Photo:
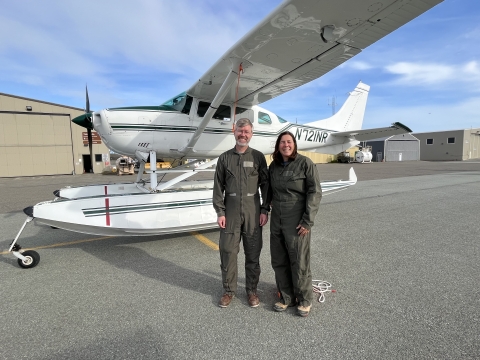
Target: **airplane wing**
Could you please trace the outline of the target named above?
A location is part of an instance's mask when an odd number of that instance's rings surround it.
[[[359,130],[340,132],[331,133],[330,136],[339,137],[345,137],[353,139],[360,141],[364,141],[401,134],[407,133],[411,133],[413,131],[406,126],[398,122],[394,122],[391,127],[378,128]]]
[[[247,106],[259,104],[320,77],[354,56],[370,45],[444,0],[286,0],[281,3],[276,9],[225,53],[186,93],[209,101],[214,98],[231,69],[233,60],[241,59],[244,71],[238,87],[238,104]],[[232,86],[231,90],[224,99],[223,103],[234,103],[236,87]]]

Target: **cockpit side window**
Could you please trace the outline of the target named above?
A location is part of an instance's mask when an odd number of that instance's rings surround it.
[[[231,113],[231,111],[230,106],[224,105],[220,105],[216,112],[215,113],[212,118],[215,119],[225,121],[230,121]],[[202,101],[199,101],[198,105],[197,114],[200,117],[204,117],[211,103]]]
[[[185,114],[189,114],[190,112],[193,100],[193,98],[191,96],[187,95],[187,96],[184,107],[182,107],[184,108],[180,111]]]
[[[265,113],[261,112],[259,112],[258,115],[258,123],[261,124],[265,124],[269,125],[272,124],[272,121],[269,115]]]
[[[287,123],[288,121],[281,117],[277,115],[277,117],[280,123]]]

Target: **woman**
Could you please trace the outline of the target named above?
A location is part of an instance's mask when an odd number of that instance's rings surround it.
[[[274,304],[274,310],[280,312],[284,311],[289,307],[297,305],[297,314],[304,317],[309,315],[313,299],[312,280],[310,265],[310,247],[311,231],[322,195],[318,172],[314,163],[308,158],[297,153],[297,146],[295,138],[291,132],[282,132],[277,139],[274,152],[272,156],[273,160],[269,168],[270,180],[269,198],[272,204],[272,209],[270,229],[270,242],[271,260],[275,275],[277,287],[281,297],[280,301]]]

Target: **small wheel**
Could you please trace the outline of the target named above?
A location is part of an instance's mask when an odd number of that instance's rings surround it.
[[[36,266],[39,262],[40,260],[40,256],[37,252],[32,250],[29,250],[22,253],[22,255],[27,259],[24,261],[20,259],[17,260],[20,267],[25,268],[32,268]]]

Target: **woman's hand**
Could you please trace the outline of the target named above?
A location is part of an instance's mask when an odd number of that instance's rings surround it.
[[[300,224],[295,228],[300,230],[298,230],[298,235],[302,237],[309,233],[309,230],[304,227]]]

